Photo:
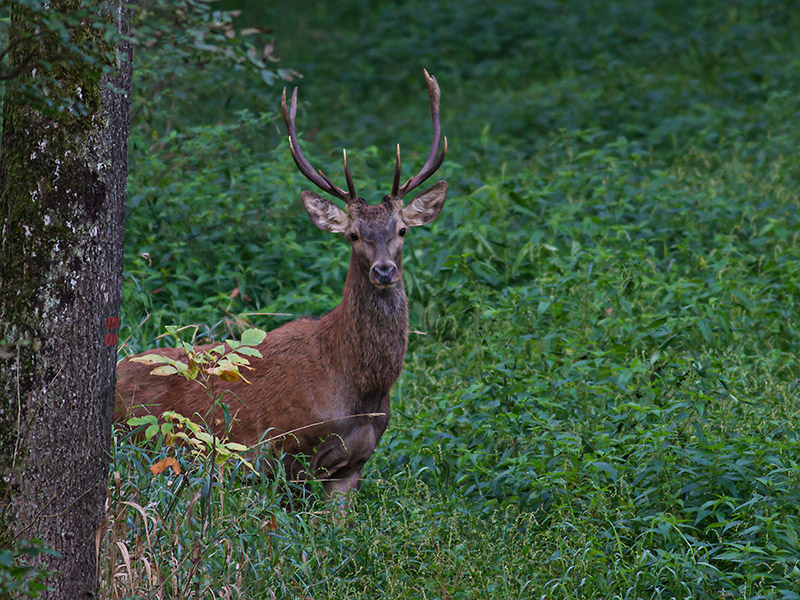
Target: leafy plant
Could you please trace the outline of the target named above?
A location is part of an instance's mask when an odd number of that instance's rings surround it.
[[[150,376],[181,376],[200,385],[207,391],[209,399],[209,409],[206,415],[200,415],[201,420],[212,414],[218,406],[222,407],[227,431],[231,417],[227,406],[217,394],[215,384],[217,378],[223,381],[247,381],[240,369],[250,369],[248,356],[261,358],[261,354],[255,347],[265,339],[266,333],[258,329],[248,329],[243,332],[240,340],[227,340],[210,348],[197,347],[179,339],[177,326],[167,326],[167,333],[175,338],[185,353],[184,361],[159,354],[145,354],[130,358],[131,361],[157,366],[150,372]],[[165,446],[173,446],[177,443],[186,443],[190,448],[192,459],[202,461],[210,457],[221,466],[233,460],[253,470],[252,464],[241,455],[250,449],[241,444],[217,437],[191,418],[173,411],[166,411],[159,416],[149,414],[128,419],[127,424],[133,427],[144,427],[144,438],[149,441],[157,435],[163,436]]]
[[[157,435],[163,436],[163,443],[167,446],[173,446],[178,443],[184,443],[191,448],[190,457],[192,461],[203,461],[211,456],[217,465],[223,466],[230,460],[238,462],[253,470],[252,464],[241,455],[250,449],[246,446],[220,438],[206,431],[203,425],[195,422],[189,418],[173,411],[164,411],[160,419],[154,415],[147,415],[128,419],[126,423],[132,427],[145,426],[144,436],[145,440],[151,440]],[[179,463],[170,462],[160,464],[157,470],[161,472],[168,466],[173,466]],[[179,467],[176,474],[180,473]]]
[[[175,337],[185,353],[185,361],[173,359],[167,356],[158,354],[146,354],[130,358],[131,362],[139,362],[150,365],[158,365],[149,374],[156,376],[166,376],[179,374],[192,381],[196,382],[213,394],[213,378],[217,377],[224,381],[233,381],[242,380],[249,383],[239,369],[251,369],[247,356],[261,358],[262,356],[255,346],[259,345],[267,335],[265,331],[257,329],[248,329],[242,332],[241,340],[227,340],[208,349],[196,347],[177,338],[178,326],[167,326],[167,333]]]
[[[47,548],[39,539],[17,541],[10,549],[0,549],[0,593],[3,597],[26,598],[38,598],[41,594],[49,589],[46,583],[49,573],[46,568],[30,564],[32,560],[47,554],[58,556],[56,552]]]

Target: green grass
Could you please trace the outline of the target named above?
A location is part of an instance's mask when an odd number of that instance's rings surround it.
[[[415,230],[406,245],[405,267],[413,330],[403,376],[393,392],[393,421],[366,471],[366,480],[345,522],[313,499],[285,513],[279,484],[245,482],[242,474],[211,475],[207,467],[185,461],[189,474],[171,509],[177,483],[145,470],[153,456],[124,443],[114,451],[121,484],[112,486],[112,503],[131,499],[158,517],[148,561],[159,564],[171,598],[220,593],[232,598],[800,598],[800,357],[800,99],[800,15],[791,2],[651,2],[385,3],[350,0],[333,4],[246,6],[242,19],[276,28],[278,56],[301,71],[299,127],[310,136],[305,151],[329,173],[338,173],[338,149],[346,144],[358,187],[372,203],[389,189],[394,141],[400,141],[409,171],[425,157],[430,133],[422,70],[426,66],[442,86],[443,125],[452,147],[441,173],[452,189],[444,211],[432,226]],[[270,329],[288,317],[242,313],[320,314],[337,304],[347,268],[347,246],[315,229],[300,206],[299,191],[308,187],[292,165],[276,113],[280,92],[241,73],[218,73],[222,85],[203,89],[201,107],[176,103],[133,132],[122,334],[133,351],[148,348],[168,324],[201,323],[203,335],[222,338],[244,321]],[[144,547],[140,512],[127,505],[117,540]]]

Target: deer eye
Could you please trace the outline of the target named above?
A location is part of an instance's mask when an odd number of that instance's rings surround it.
[[[353,232],[354,233],[350,233],[348,237],[352,241],[356,242],[359,238],[357,234]]]
[[[400,229],[398,233],[401,237],[404,237],[406,235],[407,231],[408,230],[404,227]]]

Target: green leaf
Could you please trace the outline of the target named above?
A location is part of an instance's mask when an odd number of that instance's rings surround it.
[[[610,477],[612,481],[617,481],[619,476],[618,471],[614,466],[607,462],[599,461],[595,461],[588,463],[595,467],[607,473]]]
[[[258,358],[262,358],[261,352],[255,348],[244,346],[240,346],[236,351],[238,354],[256,357]]]
[[[7,550],[2,550],[0,553],[0,566],[7,567],[11,567],[13,562],[13,555],[11,551]]]
[[[708,344],[712,344],[712,329],[709,319],[703,318],[698,321],[698,327],[704,339]]]
[[[241,346],[236,352],[232,352],[227,355],[225,361],[220,361],[220,366],[222,366],[222,362],[228,361],[227,362],[228,365],[248,365],[250,364],[249,360],[242,356],[241,357],[238,353],[242,350]]]
[[[158,420],[156,416],[152,415],[146,415],[139,417],[133,417],[127,420],[127,425],[134,427],[147,424],[150,425],[156,424]]]
[[[537,310],[537,319],[541,319],[543,315],[550,306],[552,302],[543,300],[538,303]]]
[[[159,431],[159,427],[157,424],[153,424],[149,426],[148,426],[145,431],[145,438],[149,440],[150,439],[154,437]]]
[[[255,328],[246,330],[242,333],[241,340],[241,344],[247,346],[255,346],[263,342],[266,336],[266,332],[260,329]]]

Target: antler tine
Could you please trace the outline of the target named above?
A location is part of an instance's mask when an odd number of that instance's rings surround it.
[[[357,195],[354,184],[352,176],[350,172],[348,163],[347,158],[346,149],[342,148],[343,156],[343,163],[345,176],[349,194],[349,198],[348,203],[357,199]]]
[[[393,178],[393,183],[391,193],[391,197],[396,198],[398,194],[399,184],[401,169],[401,162],[400,147],[398,142],[396,149],[396,163],[395,170]]]
[[[295,125],[297,106],[297,88],[293,89],[291,104],[291,108],[287,110],[286,93],[285,87],[282,95],[282,110],[287,129],[291,154],[294,161],[301,173],[314,184],[325,192],[349,203],[355,199],[355,192],[345,159],[345,172],[348,179],[348,186],[350,193],[346,192],[334,184],[320,171],[318,174],[302,152],[296,132]]]
[[[319,176],[323,179],[327,187],[335,188],[339,188],[332,181],[329,177],[325,175],[323,171],[320,168],[318,171]],[[340,199],[347,200],[346,194],[342,190],[342,194],[346,196]]]
[[[447,149],[447,140],[445,136],[443,151],[441,155],[437,157],[441,136],[440,105],[440,90],[436,79],[424,70],[425,77],[427,83],[431,107],[431,114],[433,126],[433,138],[430,152],[426,161],[418,174],[410,178],[395,192],[395,185],[393,185],[393,196],[400,198],[429,178],[442,165]],[[399,180],[399,152],[398,157],[395,178]]]

